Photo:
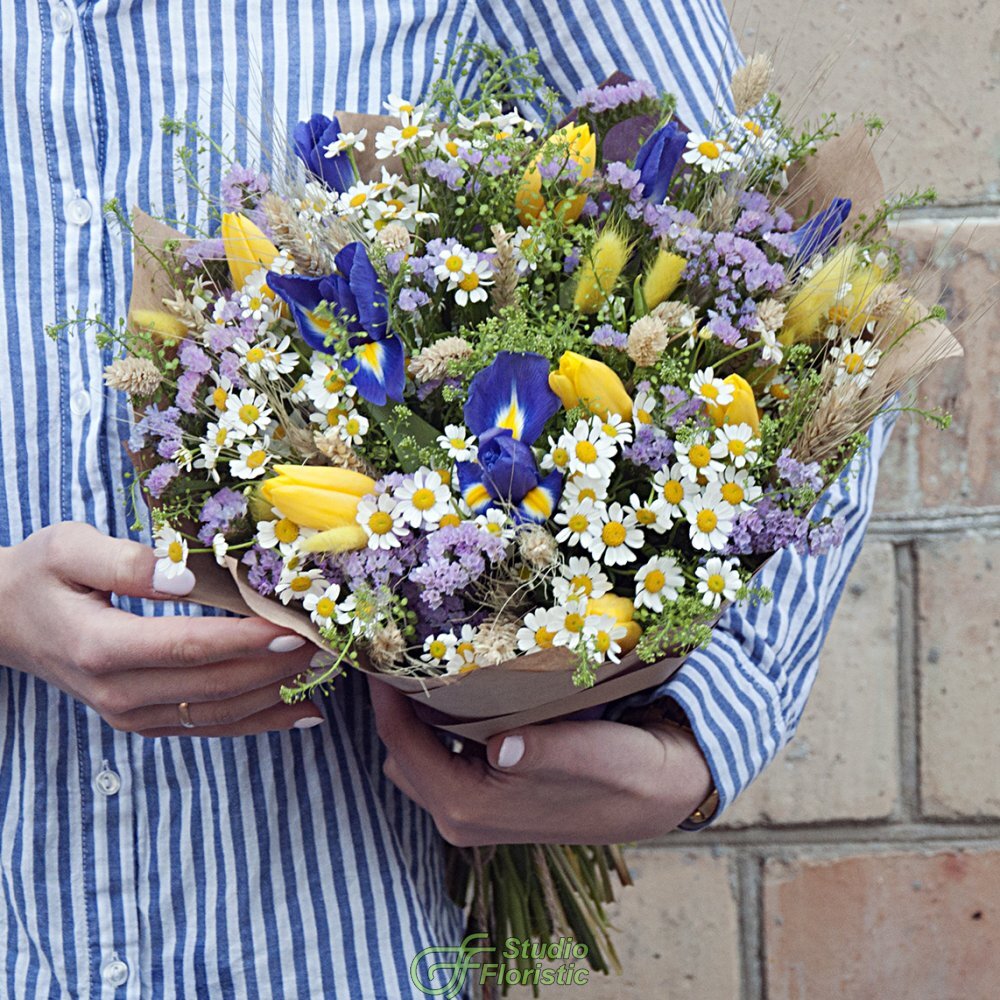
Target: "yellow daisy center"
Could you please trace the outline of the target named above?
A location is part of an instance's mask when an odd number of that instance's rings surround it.
[[[260,468],[265,462],[268,454],[262,449],[255,449],[248,454],[246,461],[247,466],[253,469]]]
[[[446,643],[440,640],[432,640],[428,647],[429,654],[434,658],[440,660],[447,654],[447,647]]]
[[[274,524],[274,533],[277,540],[284,544],[292,544],[299,536],[299,526],[288,518],[282,518]]]
[[[464,438],[460,437],[453,437],[449,439],[450,446],[456,450],[463,450],[466,446],[466,442]]]
[[[661,591],[665,584],[665,577],[662,571],[658,570],[653,570],[645,577],[645,589],[651,593],[657,593]]]
[[[725,579],[719,574],[711,574],[708,578],[706,582],[709,591],[716,593],[721,593],[725,587]]]
[[[742,503],[745,493],[742,487],[738,484],[734,482],[726,482],[721,489],[721,493],[724,499],[729,503],[734,506]]]
[[[352,417],[347,420],[344,427],[349,436],[353,436],[358,434],[360,430],[360,425],[357,418]]]
[[[325,377],[323,383],[324,389],[329,392],[339,392],[346,384],[336,371],[330,371]]]
[[[441,527],[453,527],[458,526],[461,522],[460,518],[455,512],[449,512],[442,517],[439,523]]]
[[[572,532],[579,534],[587,530],[589,523],[586,515],[578,513],[571,516],[568,521],[568,526]]]
[[[571,589],[573,593],[589,596],[592,592],[593,582],[591,578],[583,573],[572,578],[571,583]]]
[[[845,305],[834,305],[829,309],[828,314],[829,321],[833,324],[840,325],[845,324],[850,318],[850,311]]]
[[[705,533],[710,533],[715,529],[718,523],[718,518],[714,511],[705,509],[698,512],[696,520],[698,529]]]
[[[309,590],[312,585],[312,580],[309,576],[303,575],[298,575],[292,579],[289,586],[292,591],[298,593],[302,593]]]
[[[541,648],[546,649],[552,647],[555,636],[555,634],[545,626],[541,626],[535,631],[534,636],[535,643]]]
[[[435,503],[435,495],[433,491],[427,488],[420,488],[414,492],[412,499],[412,503],[415,508],[421,511],[426,511],[433,507]]]
[[[168,547],[168,558],[175,563],[181,563],[184,559],[184,553],[182,543],[178,541],[172,541]]]
[[[418,126],[412,125],[405,126],[401,131],[402,137],[407,140],[414,138],[418,133]]]
[[[843,363],[844,367],[849,374],[855,375],[862,371],[865,365],[864,357],[860,353],[853,352],[846,355],[843,359]]]
[[[597,457],[597,451],[594,445],[589,441],[581,441],[576,444],[575,449],[576,457],[581,461],[588,464],[594,462]]]
[[[387,512],[381,511],[375,511],[369,518],[368,526],[373,533],[379,535],[384,535],[390,532],[393,526],[393,521],[391,516]]]
[[[334,613],[335,605],[333,601],[327,597],[322,597],[317,602],[315,610],[318,617],[328,618]]]
[[[730,439],[728,443],[728,449],[730,453],[735,456],[740,456],[745,454],[746,450],[746,443],[740,439]]]
[[[639,523],[645,526],[655,523],[656,517],[655,512],[648,508],[639,508],[636,512],[636,517]]]
[[[773,383],[769,388],[770,394],[775,398],[781,400],[785,400],[789,398],[790,394],[787,386],[781,383]]]
[[[568,631],[574,633],[578,633],[583,630],[584,622],[584,617],[577,613],[571,613],[566,616],[564,623],[564,628]]]
[[[471,272],[465,276],[459,284],[460,288],[466,291],[471,291],[477,288],[480,283],[479,275],[475,272]]]
[[[568,464],[570,456],[566,448],[558,447],[552,451],[552,459],[553,463],[556,467],[563,468]]]
[[[638,422],[645,424],[652,424],[653,420],[649,411],[642,409],[640,409],[635,412],[635,416]]]
[[[713,383],[705,383],[700,388],[700,392],[702,396],[708,399],[713,400],[717,399],[719,392],[718,388]]]
[[[595,490],[591,487],[585,487],[580,490],[578,496],[579,500],[586,499],[596,500],[597,498]]]
[[[719,146],[715,143],[707,140],[700,143],[697,148],[699,153],[706,158],[714,160],[719,157],[720,153]]]
[[[227,406],[228,396],[228,391],[221,387],[217,387],[214,391],[212,396],[212,400],[215,407],[220,410],[225,410]]]
[[[350,207],[355,208],[361,207],[367,201],[367,194],[364,192],[358,192],[350,199],[349,203]]]
[[[457,157],[459,150],[458,144],[454,140],[449,140],[443,144],[445,149],[452,157]]]
[[[611,639],[609,634],[604,631],[599,631],[595,637],[594,644],[596,651],[603,653],[607,653],[611,645]]]
[[[742,124],[744,128],[753,135],[758,138],[763,134],[763,129],[758,123],[751,121],[746,121]]]
[[[221,428],[216,432],[215,439],[216,445],[221,447],[226,443],[228,435],[228,430],[225,428]]]
[[[260,411],[258,407],[252,404],[245,404],[239,408],[238,415],[243,422],[248,424],[255,423],[260,416]]]
[[[603,526],[601,536],[604,543],[609,547],[617,547],[622,545],[626,537],[626,529],[620,522],[610,522]]]
[[[465,261],[460,255],[452,254],[445,261],[445,266],[448,271],[455,273],[462,271],[465,265]]]
[[[694,467],[700,469],[708,466],[711,458],[709,448],[702,444],[697,444],[690,448],[689,453],[689,460]]]
[[[684,489],[682,483],[677,480],[668,480],[664,485],[662,489],[662,494],[665,500],[669,503],[676,506],[684,499]]]
[[[259,347],[253,347],[248,350],[245,357],[248,363],[259,363],[265,359],[265,351]]]

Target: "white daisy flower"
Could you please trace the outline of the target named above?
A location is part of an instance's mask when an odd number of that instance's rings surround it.
[[[561,626],[564,615],[557,609],[550,608],[546,609],[537,608],[524,616],[522,625],[517,634],[516,639],[518,650],[524,653],[530,653],[552,648],[556,634]]]
[[[170,578],[178,576],[187,568],[188,548],[187,542],[182,535],[168,524],[162,524],[155,534],[155,545],[154,554],[157,559],[157,568],[163,577]]]
[[[734,508],[740,510],[749,509],[762,495],[762,490],[746,469],[739,470],[729,466],[724,472],[722,477],[718,482],[722,498]]]
[[[474,461],[477,455],[476,436],[472,434],[462,425],[451,424],[445,426],[445,432],[437,438],[437,442],[450,458],[456,461]]]
[[[583,636],[587,622],[587,599],[579,599],[566,602],[564,606],[558,609],[553,609],[558,614],[554,618],[554,624],[558,626],[552,645],[574,649],[578,647]]]
[[[450,285],[457,285],[476,259],[475,254],[456,241],[452,242],[440,251],[434,270],[439,281],[446,282]]]
[[[275,590],[276,594],[283,604],[287,605],[293,600],[304,600],[308,594],[314,594],[318,597],[322,596],[326,588],[326,582],[322,576],[322,570],[315,568],[306,570],[300,567],[290,569],[286,566],[281,575]]]
[[[487,287],[493,284],[494,279],[492,267],[486,260],[477,258],[463,274],[460,280],[454,288],[455,301],[460,306],[466,306],[466,304],[486,301],[488,297]]]
[[[372,183],[359,181],[340,194],[337,200],[336,208],[339,215],[354,219],[366,211],[374,194]]]
[[[770,362],[776,364],[780,364],[783,359],[783,347],[778,340],[776,332],[765,328],[759,329],[761,340],[761,360],[766,363]]]
[[[492,507],[475,518],[475,524],[482,530],[501,537],[508,541],[513,538],[516,528],[508,515],[503,510]]]
[[[689,523],[690,539],[694,548],[709,551],[722,549],[727,543],[732,530],[735,513],[734,508],[723,498],[718,483],[710,483],[700,495],[685,501],[683,507]]]
[[[443,482],[439,472],[425,468],[420,468],[392,492],[397,504],[395,512],[402,520],[412,528],[430,528],[436,526],[444,515],[452,509],[452,498],[449,486]]]
[[[543,470],[559,469],[561,471],[565,472],[569,466],[570,458],[570,452],[558,441],[549,436],[548,441],[550,446],[541,459],[540,465]]]
[[[637,522],[641,528],[663,534],[672,526],[674,520],[670,506],[655,497],[649,501],[643,503],[637,494],[631,493],[629,500],[629,509],[634,513]]]
[[[757,459],[762,440],[755,436],[752,426],[745,423],[739,424],[724,424],[715,430],[716,443],[711,450],[713,456],[725,458],[738,469],[754,463]]]
[[[272,511],[276,516],[276,520],[257,521],[255,541],[262,548],[269,549],[278,547],[293,546],[299,541],[303,534],[308,529],[304,529],[291,520],[283,516],[278,509],[272,507]]]
[[[409,535],[409,530],[397,507],[396,500],[387,492],[375,498],[369,496],[362,499],[358,505],[356,519],[368,536],[368,548],[389,550],[400,546],[400,539]]]
[[[650,391],[638,392],[633,402],[633,410],[632,419],[636,429],[640,429],[642,425],[652,425],[654,421],[652,415],[656,408],[658,400]]]
[[[563,526],[555,536],[558,543],[566,543],[570,545],[583,545],[593,529],[600,530],[600,518],[597,511],[596,502],[590,499],[583,499],[567,507],[556,514],[554,519],[557,525]]]
[[[616,502],[609,505],[599,501],[596,506],[597,520],[583,543],[593,559],[602,560],[608,566],[623,565],[636,559],[635,549],[641,549],[644,543],[644,535],[637,522],[635,514]]]
[[[240,442],[237,447],[238,451],[237,457],[231,460],[229,464],[230,473],[240,479],[255,479],[265,474],[267,465],[271,457],[269,449],[270,441],[268,436],[259,441]]]
[[[835,385],[841,385],[852,381],[858,388],[863,388],[871,382],[872,372],[882,356],[882,351],[876,348],[869,342],[859,339],[853,342],[847,338],[842,344],[831,349],[831,359],[836,364]]]
[[[558,575],[553,578],[551,583],[553,595],[556,600],[563,603],[575,598],[600,598],[611,591],[611,583],[600,565],[584,557],[572,557],[558,567]]]
[[[682,156],[683,160],[690,165],[698,167],[707,173],[719,173],[738,165],[739,157],[721,141],[711,139],[699,133],[691,132],[688,136],[688,143],[686,152]]]
[[[604,435],[620,447],[629,444],[633,438],[633,424],[617,413],[609,413],[605,418],[596,417],[592,419],[599,425]]]
[[[336,139],[327,145],[324,154],[326,158],[332,158],[350,149],[361,151],[366,150],[364,141],[367,137],[368,131],[365,127],[356,132],[339,132]]]
[[[452,136],[443,130],[438,130],[431,141],[431,149],[450,159],[457,159],[463,151],[468,150],[472,145],[466,140]],[[465,161],[459,161],[464,165]]]
[[[572,432],[566,431],[560,436],[560,443],[570,455],[569,470],[599,480],[609,480],[614,472],[616,448],[614,441],[605,435],[599,419],[593,422],[582,420],[578,421]]]
[[[676,559],[670,554],[654,557],[635,572],[635,595],[634,604],[636,608],[646,607],[657,613],[663,611],[664,601],[675,601],[684,585],[684,576]]]
[[[272,413],[265,395],[250,387],[237,393],[230,393],[227,399],[225,412],[220,419],[220,424],[237,429],[242,435],[251,436],[266,430],[271,421]]]
[[[466,624],[462,628],[451,656],[446,664],[446,674],[451,675],[468,673],[482,666],[476,660],[476,654],[475,647],[478,630],[473,626]]]
[[[392,115],[400,119],[404,124],[408,124],[414,119],[420,120],[425,110],[425,105],[415,104],[391,92],[382,106]]]
[[[703,435],[699,435],[686,442],[676,442],[675,447],[676,457],[685,477],[693,483],[698,481],[700,476],[709,482],[718,478],[724,467],[723,463],[719,460],[721,453],[717,456]]]
[[[274,300],[266,290],[267,269],[260,268],[248,275],[243,284],[239,300],[242,318],[252,320],[261,326],[271,323],[276,317]]]
[[[734,395],[734,387],[714,375],[714,370],[711,366],[693,374],[690,380],[689,387],[692,394],[699,397],[707,404],[726,406],[732,402]]]
[[[375,135],[375,155],[377,159],[386,159],[392,156],[397,156],[406,149],[414,146],[422,141],[431,139],[433,135],[432,129],[428,126],[420,124],[417,117],[412,115],[409,122],[401,127],[387,126]]]
[[[538,257],[544,249],[544,237],[537,227],[526,227],[520,224],[513,235],[511,242],[517,270],[519,274],[524,275],[536,269]]]
[[[320,593],[310,588],[303,601],[304,609],[309,612],[311,620],[320,628],[328,628],[332,626],[337,614],[337,602],[339,598],[341,587],[335,583],[328,586]]]
[[[678,462],[667,468],[658,471],[653,478],[656,494],[654,502],[664,508],[660,515],[670,518],[671,522],[682,515],[682,506],[685,500],[696,495],[698,491],[697,485],[689,479],[683,465]]]
[[[704,566],[698,567],[695,572],[698,579],[697,590],[702,596],[703,603],[712,608],[718,608],[723,600],[734,600],[741,586],[737,560],[724,560],[718,557],[712,557],[707,560]]]
[[[235,339],[233,349],[241,358],[241,366],[251,380],[263,377],[273,380],[279,375],[292,371],[298,362],[300,356],[294,351],[286,353],[291,339],[286,335],[279,343],[271,337],[252,345],[242,338]]]
[[[451,632],[446,632],[427,636],[424,642],[423,651],[420,657],[421,661],[434,666],[442,666],[454,656],[459,639]]]
[[[615,663],[620,663],[621,649],[620,641],[629,633],[627,627],[619,622],[611,615],[588,616],[586,624],[585,640],[589,649],[599,657],[602,662],[607,659]]]
[[[218,532],[212,537],[212,548],[216,563],[221,567],[225,567],[225,561],[229,546],[224,533]]]
[[[369,420],[354,410],[349,414],[342,413],[338,416],[337,427],[343,440],[348,444],[361,445],[369,429]]]
[[[609,481],[595,478],[576,473],[568,478],[565,483],[562,500],[566,507],[576,504],[586,499],[593,500],[606,500],[608,493]]]

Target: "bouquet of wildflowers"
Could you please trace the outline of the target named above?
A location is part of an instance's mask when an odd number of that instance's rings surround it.
[[[296,626],[332,652],[330,667],[306,674],[285,692],[290,700],[324,687],[347,665],[367,670],[434,706],[447,729],[475,737],[599,703],[662,680],[694,646],[705,643],[724,602],[769,599],[753,574],[771,554],[789,544],[816,555],[839,543],[843,524],[810,514],[820,493],[849,463],[877,412],[908,381],[955,348],[936,311],[922,308],[899,280],[899,260],[883,231],[890,210],[873,181],[863,127],[838,137],[834,118],[800,134],[782,120],[765,61],[756,57],[730,81],[734,102],[703,135],[676,119],[671,96],[619,76],[583,94],[567,119],[551,100],[542,124],[520,117],[518,101],[542,93],[530,56],[498,61],[472,100],[442,82],[418,103],[390,96],[386,117],[317,115],[291,130],[292,157],[273,150],[268,173],[232,164],[204,231],[192,237],[136,221],[136,287],[128,321],[104,330],[123,350],[105,379],[130,395],[137,411],[130,442],[154,511],[159,557],[178,572],[192,553],[210,553],[231,572],[235,604]],[[491,933],[543,937],[563,928],[587,943],[597,968],[613,957],[602,909],[621,858],[610,848],[524,848],[457,858],[453,890]]]

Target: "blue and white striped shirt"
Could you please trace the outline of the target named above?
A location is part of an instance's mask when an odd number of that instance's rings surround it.
[[[600,5],[574,0],[194,0],[5,0],[0,25],[0,267],[0,455],[0,544],[12,545],[48,523],[79,519],[115,536],[148,539],[148,528],[131,528],[121,439],[128,415],[121,396],[103,391],[100,373],[109,359],[84,333],[50,341],[44,327],[75,312],[123,316],[130,283],[130,250],[100,211],[111,197],[194,223],[198,200],[175,170],[175,153],[186,139],[160,131],[163,116],[198,121],[248,163],[274,124],[337,108],[377,111],[390,91],[415,96],[426,89],[460,36],[518,50],[537,46],[550,84],[569,96],[620,68],[680,94],[680,114],[693,125],[708,117],[737,56],[720,0]],[[86,706],[28,674],[0,666],[0,939],[6,943],[0,989],[4,997],[394,997],[415,995],[406,970],[417,950],[462,938],[462,916],[442,895],[442,844],[429,817],[384,780],[364,686],[349,676],[324,706],[327,726],[244,739],[147,739],[114,731]],[[869,464],[857,490],[829,498],[851,518],[848,545],[824,561],[784,555],[769,575],[777,600],[753,614],[730,610],[714,642],[665,687],[688,710],[726,803],[745,786],[789,736],[801,712],[829,617],[861,538],[875,480]],[[200,162],[202,186],[217,189],[223,164],[214,155]],[[199,614],[191,607],[134,603],[124,605],[141,614]]]

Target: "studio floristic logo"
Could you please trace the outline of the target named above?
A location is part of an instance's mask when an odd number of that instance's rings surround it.
[[[424,949],[415,956],[410,966],[411,981],[424,995],[451,1000],[457,998],[470,980],[484,986],[490,984],[498,986],[584,985],[588,982],[589,968],[576,968],[577,962],[587,957],[588,947],[565,936],[554,942],[535,942],[512,937],[506,939],[501,950],[489,944],[488,934],[480,933],[469,934],[459,946],[432,946]],[[544,965],[543,960],[560,965]]]

